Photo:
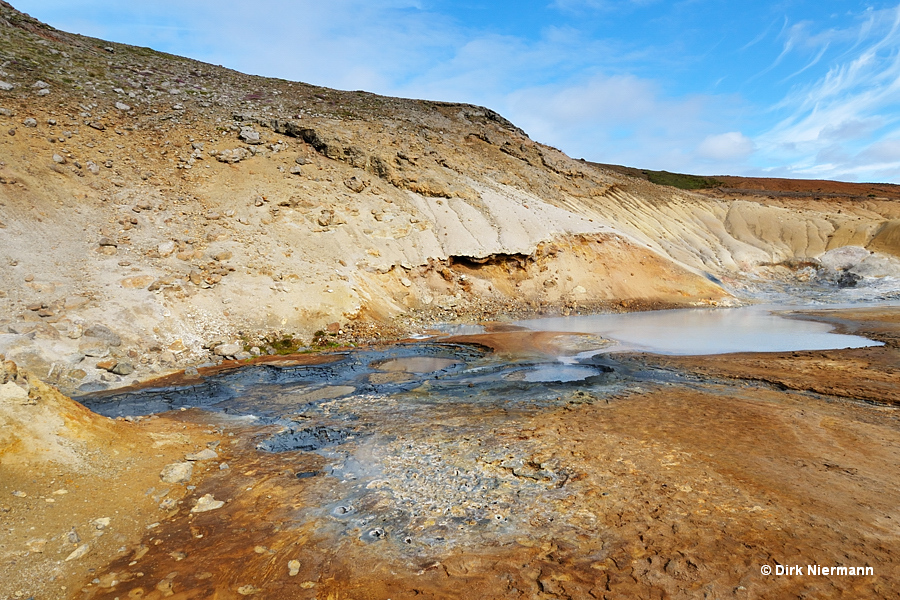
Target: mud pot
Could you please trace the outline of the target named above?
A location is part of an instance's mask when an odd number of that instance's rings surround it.
[[[748,353],[711,357],[618,352],[594,330],[564,333],[487,326],[475,333],[335,354],[315,360],[287,360],[169,380],[125,392],[79,398],[94,411],[137,422],[138,427],[163,421],[203,430],[218,456],[177,502],[161,500],[156,524],[107,564],[87,574],[70,567],[81,587],[58,596],[77,598],[290,598],[294,599],[519,598],[900,598],[900,422],[895,408],[900,308],[880,308],[807,313],[795,322],[859,337],[856,349]],[[872,568],[870,575],[807,575],[807,566]],[[803,576],[762,575],[763,567],[803,565]]]

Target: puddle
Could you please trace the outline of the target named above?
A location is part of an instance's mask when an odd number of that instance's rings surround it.
[[[604,372],[595,368],[557,363],[536,366],[527,370],[518,371],[507,376],[507,380],[522,381],[533,383],[548,383],[557,382],[562,383],[583,381],[600,375]]]
[[[822,350],[879,346],[883,344],[858,336],[833,333],[831,324],[787,318],[771,312],[777,307],[751,306],[731,309],[689,309],[549,318],[521,321],[522,325],[538,331],[558,331],[588,333],[602,336],[619,342],[608,351],[638,351],[675,355],[704,355],[743,352],[778,352],[812,350]]]
[[[449,367],[460,364],[458,360],[452,358],[421,356],[415,356],[388,360],[374,365],[378,370],[388,372],[396,372],[422,374],[431,373],[449,368]]]

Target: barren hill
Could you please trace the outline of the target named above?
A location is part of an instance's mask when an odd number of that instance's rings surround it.
[[[57,31],[0,2],[0,325],[0,351],[65,390],[94,390],[213,360],[305,344],[346,343],[399,334],[415,323],[493,318],[519,313],[718,304],[768,281],[796,280],[798,264],[815,265],[800,276],[830,281],[863,263],[854,277],[874,279],[897,274],[899,208],[893,197],[837,198],[764,197],[727,191],[705,195],[660,186],[606,167],[578,161],[537,142],[495,112],[471,105],[390,98],[247,75],[188,59]],[[842,246],[854,246],[834,260],[815,261]]]

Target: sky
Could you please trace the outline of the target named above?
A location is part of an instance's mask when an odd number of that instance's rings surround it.
[[[118,0],[11,0],[16,8],[60,29],[181,55],[245,72],[349,90],[364,90],[386,95],[472,103],[494,109],[525,130],[532,139],[558,148],[575,158],[651,169],[707,175],[738,175],[900,183],[900,4],[887,2],[788,0],[772,2],[736,2],[732,0],[516,0],[505,1],[457,0],[161,0],[129,2]]]

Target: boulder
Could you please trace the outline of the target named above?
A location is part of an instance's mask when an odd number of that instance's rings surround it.
[[[251,127],[242,127],[239,136],[241,140],[248,144],[257,145],[262,143],[260,133],[255,130]]]
[[[94,324],[84,330],[83,335],[88,337],[92,337],[100,339],[106,342],[111,346],[120,346],[122,342],[120,337],[116,333],[106,326],[101,324]]]
[[[242,346],[236,343],[231,343],[227,344],[222,344],[214,348],[214,354],[225,357],[230,356],[234,356],[242,351]]]
[[[125,361],[122,361],[117,363],[115,367],[111,369],[112,373],[123,376],[131,374],[134,370],[134,366],[130,363]]]
[[[361,193],[367,186],[368,182],[356,176],[353,176],[348,179],[344,181],[345,186],[352,191],[357,193]]]
[[[188,461],[199,461],[210,460],[218,458],[218,454],[213,450],[209,448],[208,448],[196,453],[189,453],[184,457]]]
[[[170,463],[164,467],[160,474],[160,479],[165,483],[185,483],[191,480],[193,472],[193,464],[189,462]]]
[[[224,501],[216,500],[214,498],[211,494],[207,494],[198,499],[196,505],[191,510],[192,513],[199,513],[214,510],[224,506]]]

